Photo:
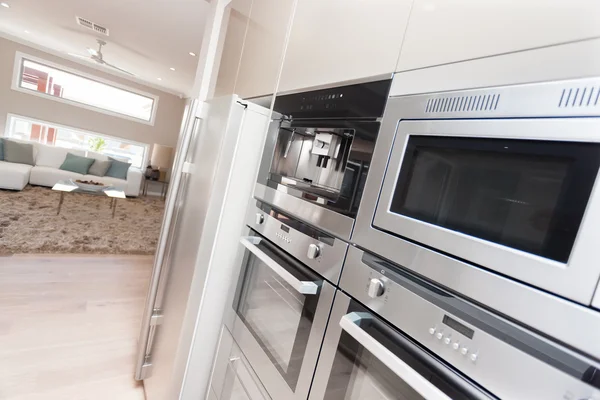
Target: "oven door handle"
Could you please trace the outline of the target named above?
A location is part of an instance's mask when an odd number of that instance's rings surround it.
[[[359,326],[360,321],[364,319],[372,318],[371,314],[365,313],[352,312],[342,317],[340,321],[340,325],[343,330],[351,336],[361,345],[386,366],[409,385],[417,392],[426,399],[431,400],[452,400],[429,381],[389,350]]]
[[[250,251],[274,272],[291,286],[298,292],[305,295],[313,295],[317,294],[319,287],[316,282],[308,281],[301,281],[280,265],[260,249],[257,246],[262,239],[254,236],[242,237],[239,242]]]

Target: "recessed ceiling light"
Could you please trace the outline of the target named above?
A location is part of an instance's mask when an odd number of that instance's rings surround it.
[[[3,2],[1,3],[0,4],[1,6],[6,8],[10,8],[10,5],[7,3]]]
[[[197,55],[193,52],[189,52],[189,55],[194,56],[195,56]]]
[[[175,68],[171,67],[170,69],[171,71],[175,71]]]
[[[160,81],[163,79],[159,77],[156,79]]]

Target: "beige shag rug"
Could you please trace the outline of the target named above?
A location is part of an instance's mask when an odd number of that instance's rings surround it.
[[[110,199],[106,197],[74,193],[66,193],[60,215],[56,215],[60,194],[48,188],[29,186],[19,192],[0,190],[0,255],[28,253],[82,253],[105,254],[154,254],[158,239],[165,203],[157,197],[119,199],[114,220],[110,206]]]

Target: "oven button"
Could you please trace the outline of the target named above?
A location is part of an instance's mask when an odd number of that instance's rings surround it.
[[[441,340],[443,336],[443,332],[439,332],[436,334],[436,338],[439,340]]]
[[[264,222],[264,217],[261,213],[257,213],[255,217],[255,221],[258,226]]]
[[[314,244],[310,244],[308,248],[307,257],[310,259],[315,259],[320,256],[321,252],[321,248],[318,245]]]
[[[368,293],[369,297],[374,298],[376,298],[382,296],[385,290],[385,288],[384,284],[380,279],[374,278],[370,280],[370,281],[368,289]]]
[[[460,351],[461,354],[463,355],[467,355],[468,351],[468,348],[466,347],[462,347]]]
[[[470,358],[472,362],[475,362],[477,360],[478,356],[478,354],[476,353],[474,353],[470,355]]]
[[[449,345],[451,341],[451,339],[448,335],[448,337],[445,337],[444,340],[443,340],[446,345]]]
[[[430,335],[434,335],[436,331],[435,327],[432,327],[428,330]]]
[[[461,347],[460,346],[459,342],[455,342],[452,344],[452,348],[455,350],[457,350]]]

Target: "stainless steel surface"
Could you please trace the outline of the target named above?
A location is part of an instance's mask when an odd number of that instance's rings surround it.
[[[307,398],[319,352],[335,291],[334,287],[327,282],[323,281],[319,300],[308,339],[297,384],[295,391],[292,390],[279,371],[257,341],[255,337],[237,314],[230,329],[234,338],[270,395],[275,399],[303,400]]]
[[[301,281],[298,279],[266,254],[260,250],[257,246],[262,239],[255,237],[242,237],[240,243],[251,252],[274,272],[300,294],[313,295],[318,292],[318,284],[314,282]]]
[[[380,81],[387,79],[391,79],[393,75],[392,73],[387,73],[389,74],[384,74],[344,81],[341,82],[329,83],[308,88],[304,88],[287,91],[278,92],[276,96],[279,96],[316,90],[332,88],[342,86],[357,84]]]
[[[574,94],[579,89],[579,100],[585,86],[589,95],[592,85],[598,87],[599,79],[582,80],[446,93],[391,98],[388,102],[361,204],[352,238],[352,242],[469,298],[600,359],[600,344],[589,332],[600,331],[600,314],[592,310],[516,281],[414,244],[376,228],[372,224],[392,148],[401,119],[450,118],[507,118],[579,115],[599,115],[600,107],[584,103],[580,106],[564,107],[563,88],[571,87],[571,106]],[[569,139],[575,141],[598,140],[597,120],[555,119],[536,127],[548,128],[553,141],[565,136],[554,127],[568,128]],[[555,276],[564,271],[565,280],[570,279],[572,285],[565,290],[581,289],[581,293],[573,293],[575,297],[580,297],[590,304],[591,294],[598,281],[591,269],[600,270],[595,264],[582,262],[582,271],[589,276],[588,282],[569,276],[570,268],[550,267],[550,274]],[[429,124],[443,130],[440,134],[463,134],[456,130],[472,123],[476,131],[490,127],[488,121],[479,120],[465,121],[444,121],[430,120],[425,122],[405,121],[400,124],[424,131]],[[465,98],[477,99],[477,95],[481,98],[496,96],[494,102],[497,106],[487,110],[465,110]],[[597,243],[600,239],[586,221],[586,236],[579,235],[575,245],[594,249],[589,243]],[[532,120],[499,120],[505,127],[522,131]],[[439,110],[433,102],[443,98],[464,100],[446,100],[446,102],[459,102],[460,111],[450,105],[446,112]],[[585,216],[585,221],[597,220],[598,203]],[[517,252],[507,251],[505,256],[512,260]],[[525,134],[539,137],[548,133],[529,132]],[[544,282],[545,269],[537,278]],[[573,131],[572,126],[582,127],[583,131]],[[524,260],[531,258],[534,264],[539,261],[525,255]],[[595,255],[588,253],[588,259],[596,259]],[[399,166],[390,164],[391,171]],[[566,125],[572,120],[576,125]],[[594,196],[598,198],[596,186]],[[571,329],[575,325],[582,329]],[[564,321],[557,325],[556,320]],[[504,135],[514,134],[510,131]],[[472,243],[479,244],[475,239]]]
[[[172,244],[173,229],[161,229],[150,283],[150,288],[147,296],[138,343],[135,379],[140,380],[145,379],[143,368],[152,347],[151,334],[151,318],[156,307],[155,302],[159,289],[161,276],[166,254]],[[196,115],[200,103],[194,99],[189,105],[184,116],[182,123],[180,137],[173,164],[171,182],[169,187],[165,205],[165,211],[162,223],[162,227],[171,227],[173,223],[178,208],[175,203],[181,200],[178,197],[182,180],[184,175],[181,171],[186,160],[192,139],[201,125]]]
[[[369,283],[368,286],[368,290],[367,292],[370,298],[375,298],[379,297],[383,295],[385,291],[385,286],[382,280],[376,278],[372,278]]]
[[[312,243],[308,246],[307,257],[310,259],[315,259],[320,256],[321,252],[321,249],[319,245]]]
[[[600,289],[597,288],[596,293],[592,302],[592,307],[596,308],[600,310]]]
[[[334,284],[338,282],[346,252],[348,244],[338,239],[333,239],[333,245],[328,244],[308,236],[290,227],[288,233],[282,230],[282,223],[265,212],[257,208],[250,207],[248,214],[247,225],[274,243],[283,250],[303,263]],[[311,259],[308,254],[311,244],[319,247],[319,256]],[[256,224],[256,214],[261,214],[265,221],[261,224]]]
[[[407,364],[399,357],[370,335],[360,327],[360,323],[361,319],[370,319],[371,315],[367,313],[363,315],[356,312],[352,312],[342,317],[339,324],[345,332],[352,336],[355,340],[375,357],[385,365],[397,376],[406,382],[409,386],[426,399],[431,400],[452,400],[448,396]]]
[[[600,142],[600,118],[557,118],[539,119],[470,120],[450,121],[400,121],[397,130],[373,223],[373,227],[408,238],[522,281],[584,304],[589,304],[600,275],[600,265],[588,262],[595,257],[599,236],[597,228],[600,224],[600,184],[596,184],[590,197],[587,209],[568,263],[566,264],[461,233],[389,211],[404,154],[404,148],[410,135],[423,135],[501,138],[507,137],[534,140],[561,140],[589,142]],[[389,100],[389,108],[398,107],[402,109],[407,99],[398,98]],[[385,121],[381,136],[389,132],[384,131],[386,125]]]
[[[258,182],[255,187],[254,197],[284,211],[292,216],[300,219],[311,225],[316,227],[344,240],[349,240],[354,224],[354,219],[317,205],[300,199],[296,197],[275,189],[266,186]]]
[[[351,246],[348,252],[347,259],[340,284],[342,289],[435,354],[492,393],[501,398],[558,398],[570,395],[576,399],[600,395],[600,390],[580,381],[585,374],[598,368],[600,364],[573,352],[542,337],[428,284],[421,280],[404,275],[391,264]],[[368,283],[374,278],[384,281],[387,288],[384,296],[374,299],[368,295]],[[553,315],[555,322],[561,324],[566,323]],[[579,378],[559,369],[559,365]],[[511,297],[505,293],[505,300]]]

